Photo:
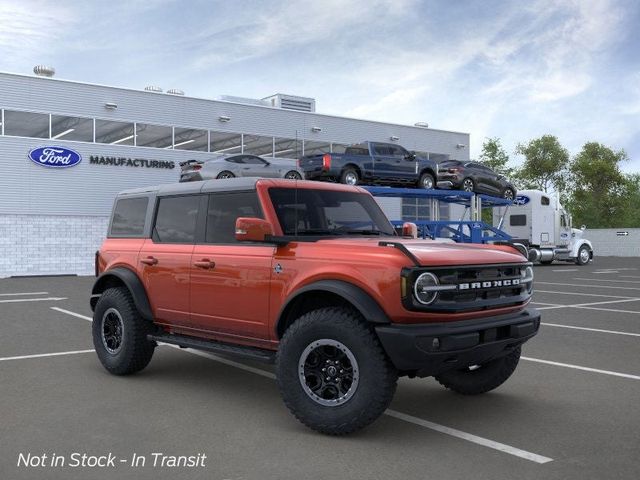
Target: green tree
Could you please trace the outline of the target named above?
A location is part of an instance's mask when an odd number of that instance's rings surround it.
[[[574,157],[570,167],[572,185],[569,204],[576,224],[585,224],[592,227],[621,227],[627,221],[633,221],[631,216],[635,206],[629,202],[631,196],[638,193],[638,179],[634,177],[626,177],[620,170],[620,163],[627,160],[627,155],[623,149],[617,151],[597,142],[590,142],[585,144],[579,154]]]
[[[548,192],[552,190],[559,191],[564,190],[567,184],[567,178],[569,163],[569,154],[554,135],[544,135],[523,144],[517,144],[516,153],[525,157],[525,161],[516,173],[516,180],[521,187],[538,189]]]
[[[514,169],[508,165],[510,159],[509,156],[504,149],[499,138],[497,137],[493,137],[489,138],[485,138],[482,148],[482,152],[479,157],[479,161],[484,165],[490,168],[496,172],[509,177],[513,176]]]

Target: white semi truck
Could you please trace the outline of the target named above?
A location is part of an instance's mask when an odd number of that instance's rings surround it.
[[[512,206],[501,208],[494,208],[493,215],[493,224],[513,237],[513,242],[524,244],[529,250],[529,257],[530,261],[548,264],[555,260],[574,262],[579,265],[585,265],[593,259],[593,248],[591,242],[583,238],[585,226],[578,229],[572,227],[572,219],[568,212],[563,208],[558,199],[542,191],[536,190],[519,191]]]

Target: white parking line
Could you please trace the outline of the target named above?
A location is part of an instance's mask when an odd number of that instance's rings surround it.
[[[584,371],[603,374],[635,380],[640,380],[640,376],[617,372],[598,369],[565,363],[557,362],[534,358],[521,356],[520,358],[523,360],[539,363],[579,370]]]
[[[627,287],[613,286],[593,285],[577,284],[561,283],[549,282],[539,281],[535,281],[536,284],[552,285],[567,286],[571,286],[589,288],[613,289],[622,290],[640,290],[640,287]]]
[[[620,278],[640,278],[640,276],[636,275],[619,275]]]
[[[50,293],[48,292],[25,292],[21,293],[0,293],[0,296],[14,296],[33,295],[47,295]]]
[[[550,271],[554,272],[572,272],[579,271],[579,269],[555,269]]]
[[[389,409],[387,409],[384,414],[406,422],[414,424],[480,445],[537,463],[542,464],[553,461],[553,459],[520,449],[509,445],[494,441],[435,423]],[[183,349],[175,345],[164,344],[183,352],[206,358],[233,367],[274,380],[275,376],[273,373],[237,362],[219,357],[213,354],[201,351],[189,349]],[[92,321],[90,317],[56,307],[50,307],[54,310],[87,320]],[[62,355],[65,353],[61,353],[57,355]]]
[[[598,278],[598,279],[576,277],[575,277],[572,279],[576,280],[580,280],[595,281],[604,282],[625,283],[633,283],[635,284],[640,283],[640,281],[628,280],[622,280],[602,279]]]
[[[550,306],[538,307],[537,306],[537,310],[545,310],[563,308],[584,308],[597,310],[616,311],[612,309],[604,308],[595,308],[591,306],[598,305],[602,305],[614,303],[622,303],[640,301],[640,298],[629,298],[627,299],[622,299],[587,303],[566,305],[556,304],[542,304],[544,305],[548,305]],[[631,312],[633,311],[623,311],[625,312]],[[537,303],[536,301],[531,303]],[[618,311],[622,311],[624,310],[617,310]]]
[[[614,295],[597,294],[587,293],[569,292],[555,291],[551,291],[541,290],[535,289],[534,293],[544,293],[553,294],[568,295],[577,296],[600,297],[610,298],[631,299],[636,299],[640,300],[640,297],[634,297]]]
[[[640,314],[640,311],[623,310],[619,309],[602,308],[586,306],[578,306],[574,308],[592,310],[618,313],[635,314]]]
[[[53,310],[73,316],[79,318],[92,322],[92,318],[87,316],[83,315],[67,310],[57,307],[49,307]]]
[[[22,356],[4,357],[0,358],[0,361],[5,361],[18,360],[39,358],[59,356],[80,354],[93,352],[96,350],[90,349],[86,350],[70,351],[63,352],[59,352],[42,354],[26,355]]]
[[[44,298],[22,299],[6,299],[0,300],[0,303],[12,303],[27,302],[48,301],[56,301],[65,300],[68,298],[64,297],[48,297]]]
[[[620,335],[640,337],[640,333],[623,332],[619,331],[592,328],[575,326],[558,324],[551,323],[541,322],[541,325],[553,327],[582,330],[586,331],[602,333],[615,334]]]

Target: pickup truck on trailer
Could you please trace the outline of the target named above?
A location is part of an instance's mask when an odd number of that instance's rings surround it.
[[[437,162],[417,155],[396,144],[376,142],[365,142],[347,147],[344,154],[328,153],[305,156],[299,160],[299,167],[304,170],[306,180],[330,180],[349,185],[366,184],[375,184],[413,186],[420,188],[431,189],[436,187],[438,168]]]
[[[480,394],[496,388],[510,377],[518,364],[522,345],[539,331],[540,314],[528,308],[533,286],[533,268],[513,246],[462,245],[398,236],[372,196],[361,187],[280,179],[235,178],[173,184],[126,191],[116,197],[107,237],[96,257],[96,276],[90,303],[94,312],[92,334],[98,358],[108,371],[119,376],[134,373],[146,368],[158,342],[275,363],[276,379],[285,404],[300,421],[314,430],[333,435],[346,434],[367,426],[385,411],[394,396],[398,376],[435,377],[443,386],[461,394]],[[416,230],[414,223],[403,226],[404,235]]]

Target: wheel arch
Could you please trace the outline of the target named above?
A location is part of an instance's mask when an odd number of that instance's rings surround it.
[[[297,318],[303,314],[316,309],[331,306],[342,305],[351,307],[361,314],[367,322],[382,324],[390,323],[388,316],[376,301],[366,292],[356,285],[340,280],[321,280],[305,286],[289,297],[280,312],[275,327],[276,338],[281,338],[285,331]]]
[[[346,170],[350,168],[354,169],[358,175],[361,181],[363,177],[363,173],[361,167],[355,163],[349,162],[343,166],[340,172],[342,174]]]
[[[433,168],[429,166],[426,166],[420,170],[418,177],[418,180],[423,174],[427,173],[431,175],[433,177],[434,181],[434,186],[436,182],[437,184],[437,176]]]
[[[101,294],[109,288],[118,287],[124,287],[128,289],[133,299],[136,308],[142,317],[146,320],[153,321],[153,316],[147,294],[142,282],[137,275],[131,270],[125,267],[116,267],[105,272],[98,277],[92,288],[90,304],[92,312]]]

